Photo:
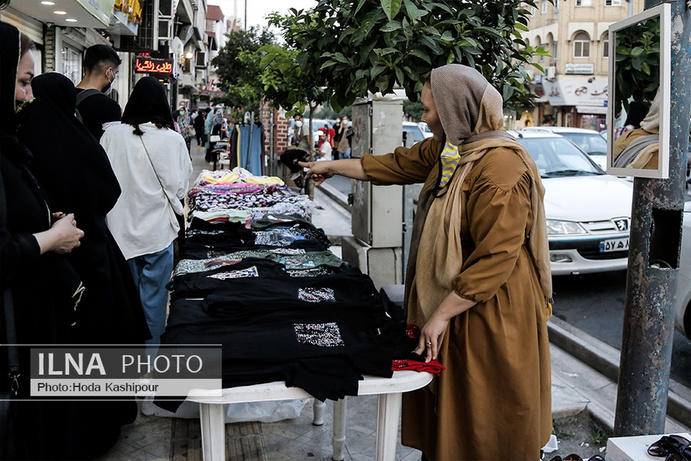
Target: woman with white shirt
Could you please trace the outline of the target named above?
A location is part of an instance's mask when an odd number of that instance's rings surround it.
[[[107,216],[108,227],[126,258],[139,292],[152,338],[147,344],[159,344],[165,325],[168,294],[166,287],[173,269],[173,244],[180,227],[175,216],[183,213],[182,200],[187,190],[192,169],[184,138],[174,130],[173,121],[163,86],[153,77],[144,77],[136,84],[123,113],[121,124],[107,129],[100,141],[106,152],[123,193]]]

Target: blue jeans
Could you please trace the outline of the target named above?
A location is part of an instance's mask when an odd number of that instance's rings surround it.
[[[146,341],[146,344],[160,344],[160,339],[165,329],[168,298],[168,291],[166,287],[170,279],[173,268],[173,243],[166,248],[155,253],[138,256],[127,260],[135,284],[139,292],[146,319],[152,338]],[[147,349],[148,353],[155,353],[157,347]]]

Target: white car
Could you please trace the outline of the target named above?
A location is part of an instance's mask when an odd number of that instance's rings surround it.
[[[626,269],[628,260],[629,232],[633,188],[631,183],[605,174],[592,160],[573,144],[561,136],[543,131],[512,132],[534,159],[539,169],[545,189],[545,204],[552,275],[565,275],[622,270]]]
[[[403,133],[405,136],[404,141],[404,145],[408,147],[419,142],[423,141],[426,137],[423,131],[417,123],[404,121],[402,124]]]
[[[682,245],[678,283],[675,299],[675,318],[677,328],[689,338],[691,338],[691,309],[688,308],[691,304],[691,202],[686,202],[684,210],[683,226]]]
[[[523,132],[551,132],[565,137],[576,145],[587,154],[588,154],[595,163],[604,170],[606,170],[607,141],[601,134],[596,131],[592,130],[578,128],[549,126],[541,126],[537,127],[528,127],[524,128]]]
[[[422,130],[425,137],[425,138],[432,137],[433,137],[433,134],[427,123],[423,122],[419,122],[418,125],[421,129]]]

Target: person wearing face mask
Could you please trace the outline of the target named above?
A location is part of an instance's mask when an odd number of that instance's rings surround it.
[[[106,129],[112,123],[120,121],[122,112],[117,102],[107,96],[112,89],[118,75],[118,70],[121,60],[117,54],[111,47],[99,44],[90,47],[86,50],[83,63],[84,77],[77,86],[77,116],[98,141]]]

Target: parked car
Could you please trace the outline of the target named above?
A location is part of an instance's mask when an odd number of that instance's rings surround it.
[[[535,161],[539,169],[545,189],[545,208],[547,223],[551,265],[553,275],[564,275],[622,270],[627,268],[629,232],[633,187],[630,182],[605,174],[587,155],[564,137],[545,131],[513,132]]]
[[[404,139],[404,146],[410,146],[421,141],[425,139],[426,137],[424,133],[418,124],[413,122],[403,122],[403,132],[405,136]]]
[[[565,137],[576,145],[593,159],[602,170],[606,170],[607,141],[601,134],[596,131],[578,128],[547,126],[540,126],[538,127],[527,127],[522,131],[546,131],[560,135]]]
[[[691,339],[691,309],[688,308],[691,306],[691,202],[686,202],[684,210],[682,244],[679,275],[675,299],[675,315],[676,327],[689,338]]]
[[[432,137],[433,137],[433,134],[431,130],[425,122],[419,122],[418,125],[422,130],[425,137],[425,138]]]

